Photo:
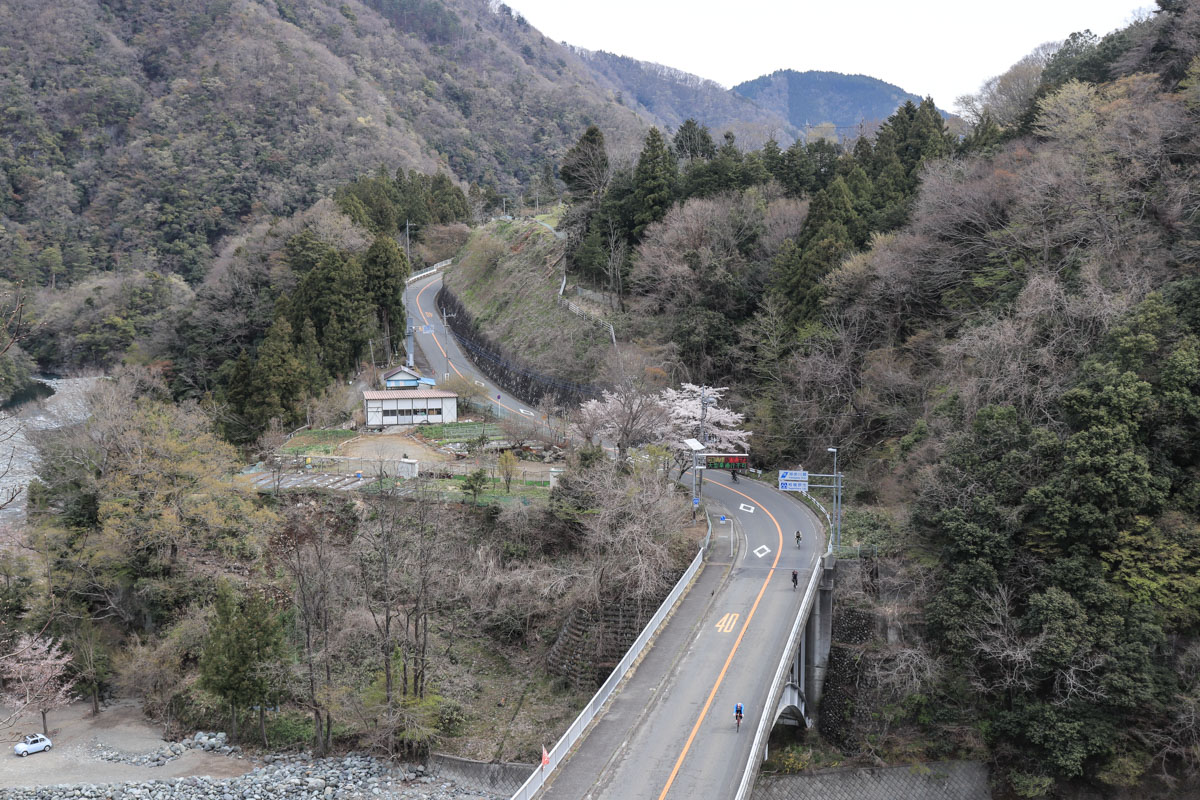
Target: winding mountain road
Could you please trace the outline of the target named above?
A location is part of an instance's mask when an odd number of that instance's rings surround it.
[[[705,570],[729,570],[715,585],[709,598],[686,596],[696,609],[695,615],[677,614],[666,625],[691,625],[684,635],[659,635],[659,641],[676,641],[677,652],[646,658],[570,758],[559,766],[541,797],[558,800],[593,798],[652,800],[733,797],[749,757],[754,729],[764,711],[782,649],[798,613],[804,587],[826,546],[822,527],[815,513],[768,485],[745,478],[734,485],[724,472],[704,475],[704,496],[725,510],[728,521],[718,525],[716,548],[736,546],[736,556],[715,552]],[[417,333],[417,345],[440,381],[453,374],[475,382],[486,392],[492,404],[510,413],[534,417],[537,413],[514,399],[477,371],[439,320],[433,300],[443,277],[439,274],[410,284],[407,301],[412,318],[432,327],[432,333]],[[733,726],[733,706],[743,702],[747,713],[740,733]],[[622,695],[647,699],[639,709],[621,706]],[[792,590],[791,571],[798,571],[801,590]],[[795,546],[794,531],[803,531],[802,547]]]

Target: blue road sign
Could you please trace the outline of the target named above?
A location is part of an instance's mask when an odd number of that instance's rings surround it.
[[[726,523],[727,519],[725,515],[721,515],[720,518],[720,522],[722,523]]]
[[[781,470],[779,473],[779,479],[782,481],[807,481],[809,477],[808,471],[804,470]]]
[[[693,499],[693,505],[694,505],[698,506],[700,502],[700,498],[696,497],[694,498]]]
[[[779,489],[782,491],[797,491],[807,493],[809,488],[809,484],[807,480],[801,481],[791,481],[781,479],[779,482]]]

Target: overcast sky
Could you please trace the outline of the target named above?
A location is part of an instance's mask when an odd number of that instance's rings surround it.
[[[849,2],[794,0],[612,0],[585,3],[574,0],[504,0],[550,39],[667,65],[714,80],[728,87],[779,69],[820,70],[867,74],[922,96],[932,95],[940,107],[952,110],[956,96],[975,92],[983,81],[1002,72],[1042,42],[1065,39],[1071,32],[1089,28],[1100,36],[1131,21],[1139,9],[1152,7],[1148,0],[1010,0],[975,3],[970,0],[853,0]]]

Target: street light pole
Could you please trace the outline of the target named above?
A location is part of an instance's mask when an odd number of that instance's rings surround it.
[[[827,447],[827,452],[833,453],[833,468],[835,488],[834,511],[834,526],[833,537],[835,546],[840,546],[841,531],[842,482],[840,473],[837,468],[838,448],[834,447]]]

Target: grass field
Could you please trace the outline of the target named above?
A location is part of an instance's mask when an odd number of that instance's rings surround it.
[[[331,430],[311,430],[301,431],[291,438],[280,448],[280,452],[301,455],[331,455],[335,453],[339,445],[358,435],[353,431],[338,429]]]
[[[487,435],[489,441],[495,441],[505,439],[506,435],[500,426],[492,423],[445,423],[424,425],[417,430],[427,439],[441,443],[470,442],[478,440],[481,435]]]

